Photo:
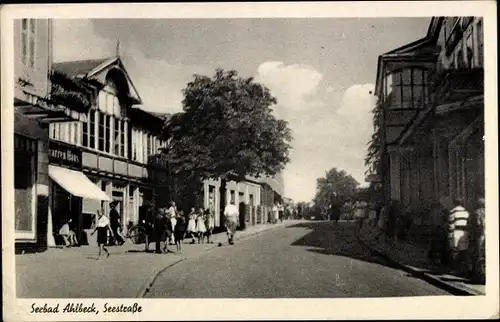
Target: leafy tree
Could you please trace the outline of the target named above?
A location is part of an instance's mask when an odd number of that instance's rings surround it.
[[[357,188],[359,184],[353,177],[343,170],[338,170],[337,168],[333,168],[326,173],[325,177],[317,179],[317,189],[314,201],[315,205],[320,206],[323,210],[327,210],[333,203],[341,204],[348,199],[356,196]]]
[[[195,75],[183,91],[183,112],[172,116],[164,128],[164,136],[169,139],[169,144],[165,152],[172,168],[181,176],[197,180],[216,178],[222,178],[222,190],[225,190],[225,181],[230,180],[242,181],[247,175],[258,177],[275,175],[283,170],[289,160],[290,143],[292,139],[291,132],[286,121],[277,119],[272,113],[272,106],[278,102],[266,87],[256,82],[251,78],[241,78],[235,70],[225,71],[217,68],[214,77]]]

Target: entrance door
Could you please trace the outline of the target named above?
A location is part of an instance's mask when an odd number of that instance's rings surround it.
[[[123,226],[127,224],[125,223],[124,222],[124,215],[123,217],[124,206],[123,201],[124,203],[123,192],[121,191],[113,191],[112,194],[112,198],[114,201],[118,201],[118,204],[116,208],[120,216],[120,220],[122,225],[122,229],[126,228]]]

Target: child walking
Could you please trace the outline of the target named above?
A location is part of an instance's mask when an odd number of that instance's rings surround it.
[[[204,236],[207,230],[205,224],[204,214],[204,210],[201,208],[200,208],[197,216],[196,223],[196,229],[198,240],[198,244],[199,244],[203,243],[204,239]]]
[[[98,220],[97,221],[96,226],[94,230],[91,235],[93,235],[97,230],[97,241],[99,249],[98,258],[100,260],[103,250],[106,254],[106,258],[108,258],[110,254],[109,255],[109,251],[105,248],[105,246],[107,242],[107,232],[109,231],[112,238],[114,238],[113,232],[111,228],[110,227],[110,223],[109,219],[98,210],[97,213]]]
[[[179,216],[177,217],[176,224],[174,230],[174,235],[177,251],[178,252],[182,252],[182,245],[183,241],[186,231],[186,220],[184,217],[184,213],[181,211],[179,211]]]
[[[195,241],[196,227],[196,215],[195,208],[191,208],[191,210],[188,216],[189,220],[188,219],[187,233],[191,236],[192,240],[191,243],[194,244],[195,244],[196,240]]]
[[[214,227],[214,217],[209,209],[206,209],[205,212],[205,222],[207,230],[206,232],[207,242],[208,243],[210,244],[211,242],[211,238]]]

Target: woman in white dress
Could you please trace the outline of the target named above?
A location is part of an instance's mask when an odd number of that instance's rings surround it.
[[[191,208],[191,210],[188,216],[188,224],[186,232],[191,236],[192,240],[192,244],[196,243],[195,242],[195,240],[194,235],[197,233],[196,228],[196,216],[195,209],[193,208]]]
[[[204,210],[201,208],[200,208],[196,218],[196,229],[198,240],[198,244],[204,243],[203,242],[203,237],[207,230],[205,224],[205,219]]]

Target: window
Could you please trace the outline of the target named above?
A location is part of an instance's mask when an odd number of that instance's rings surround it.
[[[104,137],[105,143],[105,152],[109,153],[113,152],[111,150],[111,116],[109,115],[103,115],[105,120],[105,139]]]
[[[466,66],[469,68],[474,68],[475,65],[474,60],[474,47],[472,34],[473,33],[469,34],[466,40]]]
[[[14,138],[14,177],[15,193],[14,197],[15,213],[15,228],[16,234],[20,237],[34,237],[35,227],[35,197],[34,185],[36,178],[36,145],[37,141],[16,134]]]
[[[419,68],[409,68],[397,71],[392,74],[392,93],[393,91],[391,108],[396,109],[404,109],[421,108],[421,102],[428,103],[427,72],[425,69]]]
[[[96,119],[97,111],[92,110],[88,113],[90,113],[89,122],[89,147],[93,149],[95,149],[96,145],[96,138],[95,134],[96,126]]]
[[[136,130],[132,130],[132,159],[135,161],[137,161],[137,151],[138,137],[137,132]]]
[[[21,26],[22,38],[21,36],[22,45],[21,43],[22,51],[22,60],[23,64],[29,67],[33,68],[35,65],[35,40],[36,24],[36,20],[32,19],[22,19]]]
[[[88,135],[89,121],[85,122],[83,122],[82,127],[82,145],[85,147],[89,146],[88,145]],[[92,111],[88,113],[91,114],[92,114]]]
[[[235,192],[236,191],[232,190],[230,192],[230,199],[231,203],[235,203]]]
[[[118,118],[114,118],[114,154],[117,155],[121,155],[120,150],[121,145],[120,141],[122,137],[120,134],[121,130],[121,122]]]
[[[477,53],[477,58],[476,63],[477,61],[477,66],[482,67],[483,65],[483,24],[481,19],[477,24],[475,29],[476,33]]]
[[[126,132],[127,128],[126,123],[124,120],[121,120],[120,123],[121,127],[120,138],[120,151],[119,155],[125,157],[125,148],[126,136]]]
[[[105,143],[105,119],[104,114],[99,113],[97,114],[98,118],[98,150],[103,151],[104,151]]]

